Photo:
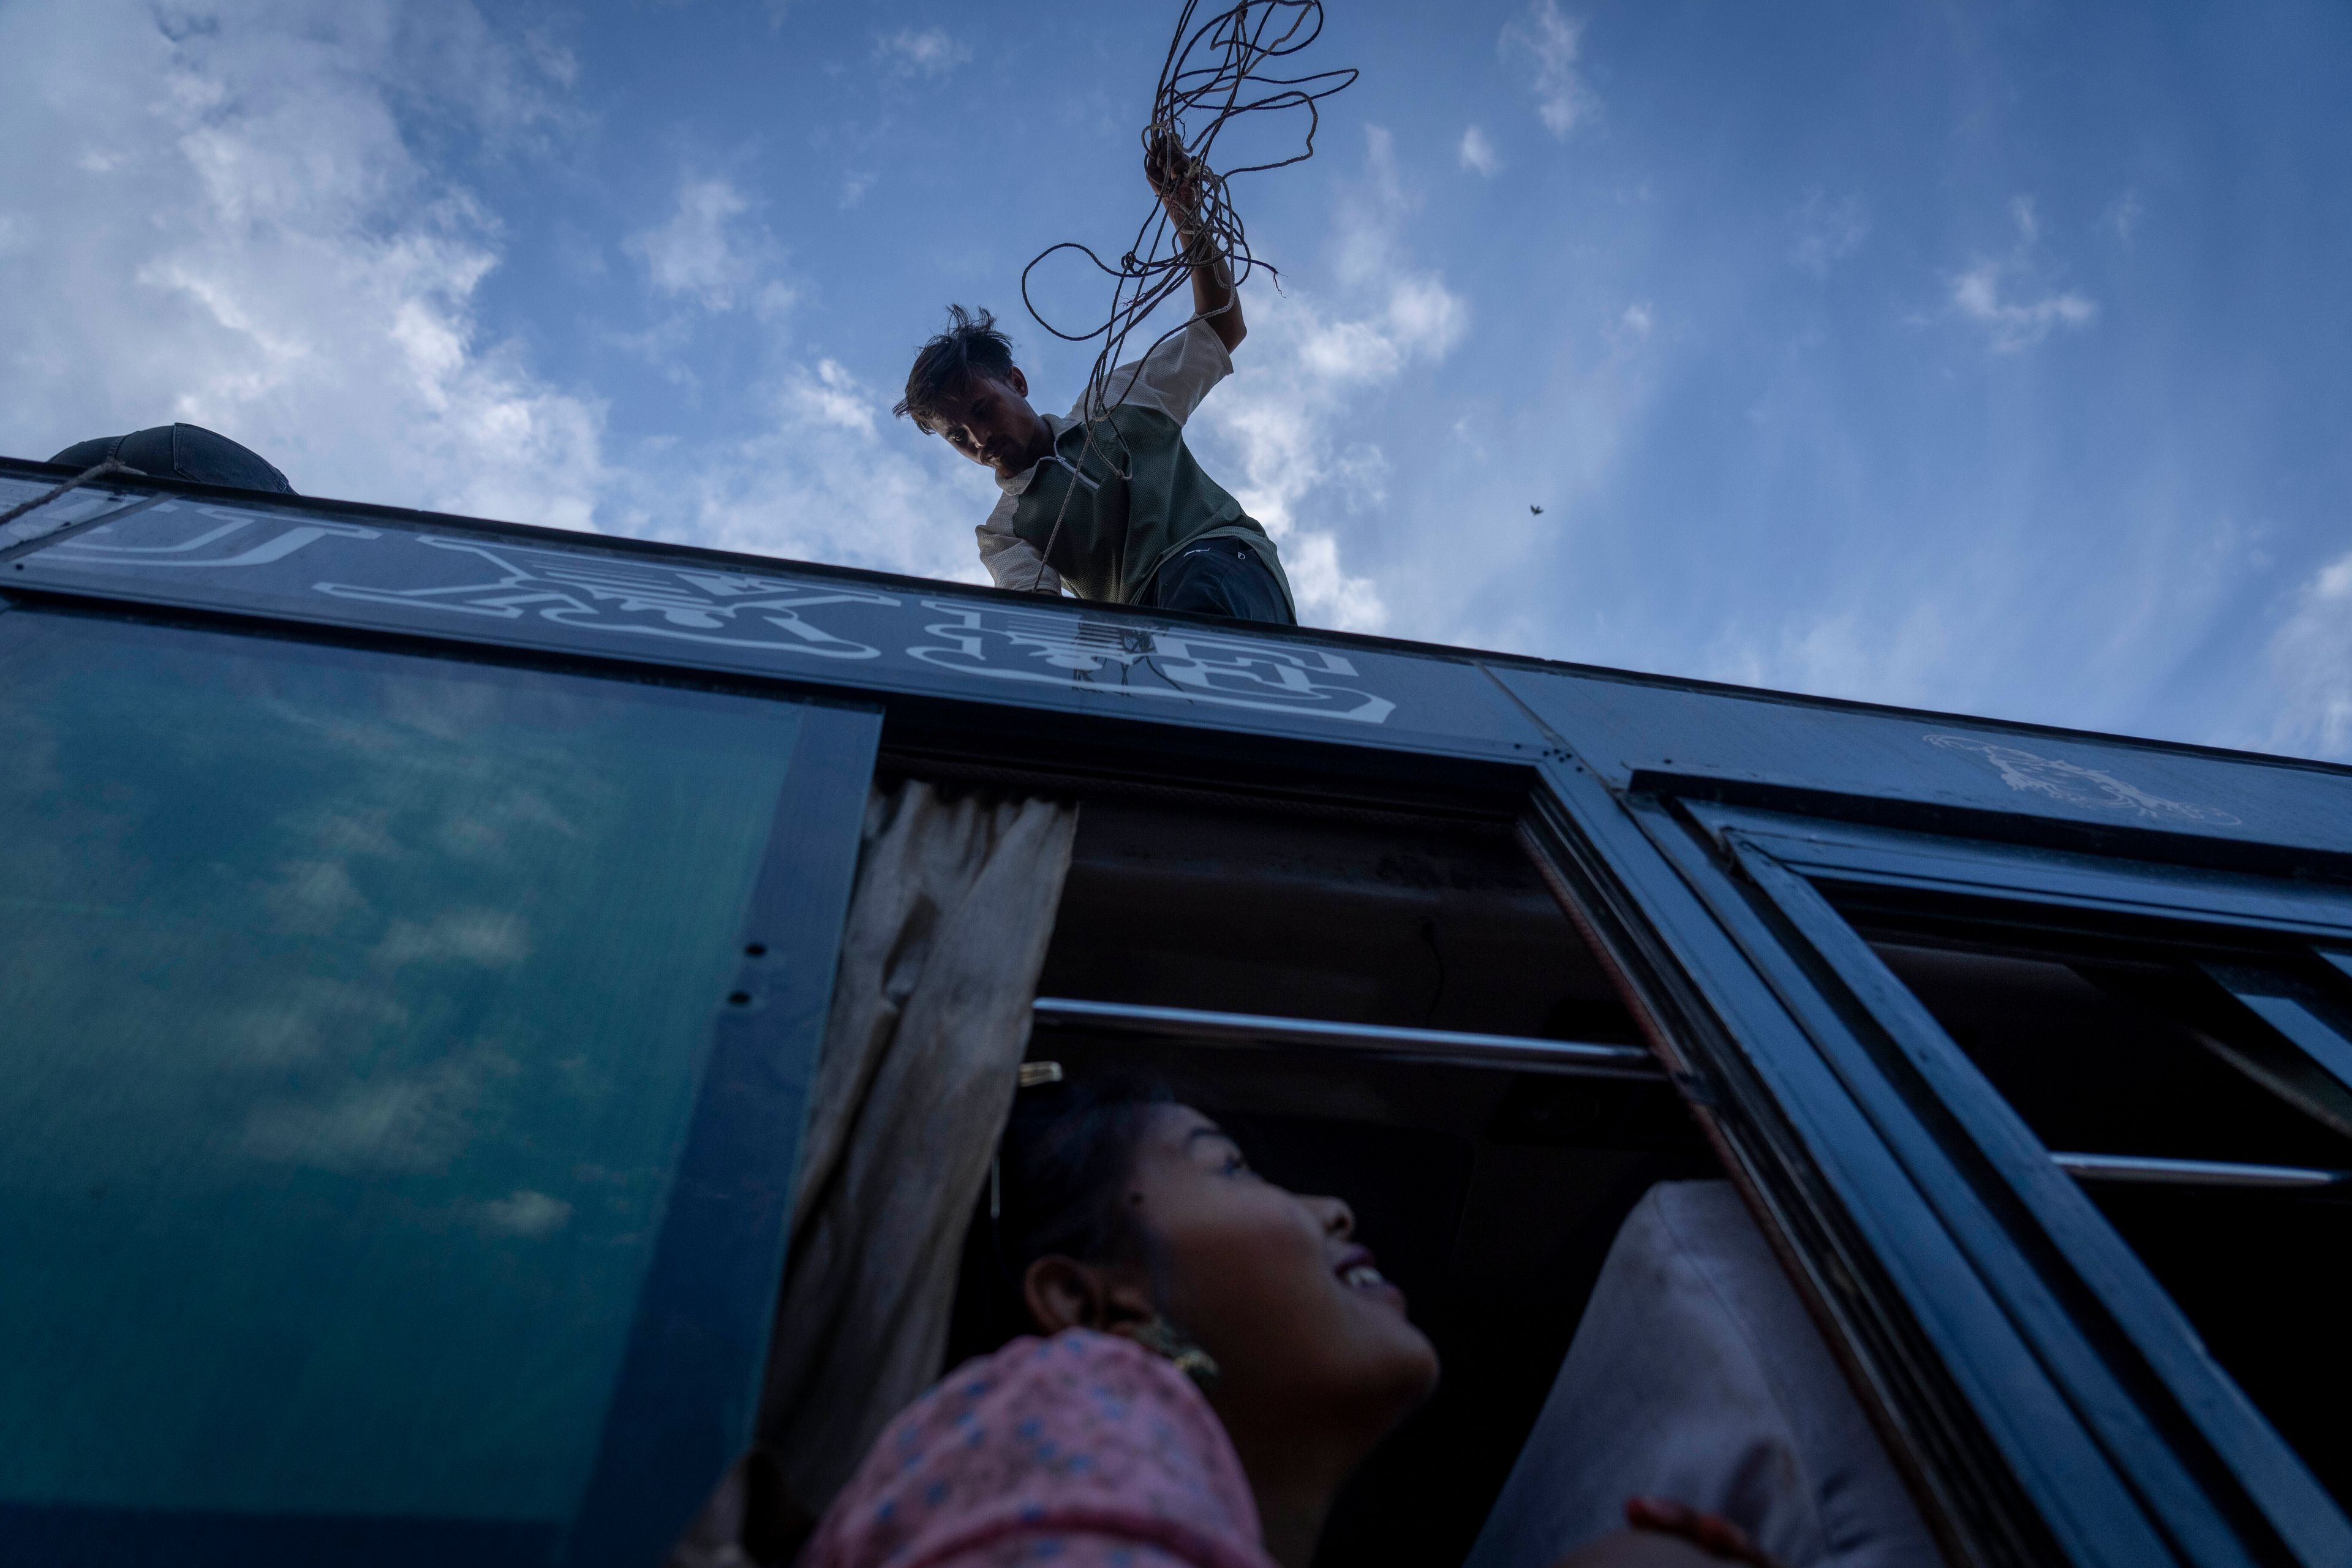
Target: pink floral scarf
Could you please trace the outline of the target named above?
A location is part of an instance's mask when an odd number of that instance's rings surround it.
[[[800,1559],[800,1568],[992,1568],[1042,1563],[1064,1568],[1272,1568],[1246,1480],[1229,1438],[1202,1394],[1167,1362],[1118,1337],[1073,1329],[1045,1341],[1025,1337],[957,1369],[891,1422],[828,1511]]]

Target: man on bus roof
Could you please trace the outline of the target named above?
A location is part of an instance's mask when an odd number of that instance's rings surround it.
[[[1098,399],[1083,396],[1066,417],[1039,414],[1029,401],[1029,384],[989,312],[950,306],[951,326],[919,352],[897,412],[994,472],[1003,495],[977,531],[981,556],[999,587],[1057,595],[1066,584],[1081,598],[1296,626],[1295,602],[1274,542],[1235,500],[1203,471],[1183,439],[1183,426],[1210,390],[1228,374],[1246,329],[1230,267],[1208,237],[1195,164],[1172,140],[1162,140],[1146,159],[1146,174],[1174,223],[1192,272],[1193,318],[1136,361],[1113,369]]]

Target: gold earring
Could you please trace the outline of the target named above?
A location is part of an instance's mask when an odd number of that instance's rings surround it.
[[[1137,1343],[1170,1361],[1205,1394],[1213,1392],[1221,1377],[1221,1367],[1202,1345],[1164,1316],[1156,1312],[1134,1335]]]

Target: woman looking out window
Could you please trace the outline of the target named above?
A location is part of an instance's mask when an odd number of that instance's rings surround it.
[[[1040,1562],[1139,1568],[1307,1568],[1331,1502],[1350,1469],[1436,1385],[1439,1361],[1338,1198],[1294,1195],[1255,1174],[1233,1139],[1202,1113],[1146,1086],[1109,1079],[1023,1090],[1001,1147],[992,1226],[1003,1319],[1021,1338],[956,1370],[887,1427],[802,1554],[803,1568],[923,1568]],[[1563,1568],[1761,1560],[1735,1531],[1686,1510],[1637,1507],[1633,1529],[1571,1552]]]

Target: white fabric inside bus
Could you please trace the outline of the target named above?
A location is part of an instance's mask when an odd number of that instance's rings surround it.
[[[1014,1092],[1035,990],[1071,857],[1077,814],[1072,804],[945,797],[930,784],[912,780],[872,799],[805,1139],[791,1248],[762,1402],[761,1445],[775,1460],[792,1510],[819,1515],[888,1420],[938,1378],[945,1349],[962,1238]]]
[[[1569,1552],[1621,1528],[1629,1496],[1664,1498],[1716,1513],[1742,1527],[1785,1568],[1932,1568],[1942,1560],[1868,1420],[1770,1248],[1728,1182],[1668,1182],[1651,1188],[1621,1227],[1548,1401],[1464,1568],[1548,1568]]]

